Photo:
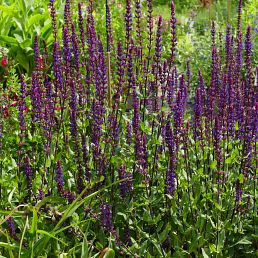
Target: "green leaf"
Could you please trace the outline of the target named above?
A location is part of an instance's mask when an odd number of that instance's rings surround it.
[[[37,230],[37,225],[38,219],[37,212],[35,208],[33,208],[32,213],[33,211],[33,215],[31,228],[29,232],[33,235],[35,235]]]
[[[4,5],[0,5],[0,11],[1,11],[5,14],[9,16],[11,16],[14,11],[15,5],[15,4],[10,5],[12,6]]]
[[[237,245],[250,245],[253,243],[246,238],[248,237],[245,237],[243,238],[239,241],[230,247],[233,247]]]
[[[209,258],[209,257],[206,253],[204,249],[205,248],[202,248],[202,252],[203,258]]]
[[[195,252],[198,250],[198,247],[200,236],[198,236],[194,233],[192,237],[191,244],[189,248],[189,251],[190,253]]]
[[[232,164],[232,158],[230,157],[226,159],[225,162],[227,164]]]
[[[26,28],[28,31],[31,27],[32,26],[39,22],[44,16],[45,15],[40,14],[36,14],[32,16],[31,15],[26,24]]]
[[[13,250],[14,249],[19,249],[19,246],[15,244],[12,244],[4,242],[0,242],[0,247],[1,247]]]
[[[12,168],[17,168],[17,164],[15,160],[13,158],[11,159],[12,161]]]
[[[12,37],[1,35],[0,36],[0,41],[1,41],[7,44],[18,46],[18,42],[17,39],[16,39]]]
[[[26,18],[27,14],[27,9],[26,2],[23,0],[19,0],[20,7],[24,16],[26,16],[23,18]]]
[[[209,246],[211,254],[212,253],[217,253],[217,250],[215,244],[210,244]]]
[[[51,165],[51,157],[49,156],[46,160],[46,168],[49,168]]]
[[[23,26],[21,22],[16,18],[13,18],[13,20],[16,24],[21,32],[23,31]]]
[[[16,189],[16,188],[15,186],[9,194],[8,197],[8,201],[11,205],[12,198],[14,193]]]
[[[211,170],[212,169],[216,169],[217,165],[217,160],[214,160],[210,165]]]
[[[235,130],[238,131],[239,129],[239,125],[238,120],[235,124]]]
[[[115,256],[115,251],[113,249],[109,248],[108,249],[105,253],[103,257],[104,258],[114,258]]]
[[[82,245],[81,258],[88,258],[89,256],[89,248],[86,236],[84,234],[84,237]]]
[[[37,230],[38,235],[39,234],[42,234],[48,236],[50,238],[52,238],[60,242],[66,246],[68,246],[68,244],[66,244],[63,240],[59,239],[52,234],[43,230]]]
[[[24,224],[24,229],[22,233],[22,236],[20,241],[19,252],[19,256],[18,257],[20,258],[21,257],[21,253],[23,248],[23,242],[27,226],[28,222],[28,215],[26,218],[25,226]]]
[[[189,254],[187,252],[182,250],[183,251],[179,250],[177,251],[173,254],[172,258],[183,258],[188,257],[185,255]]]
[[[32,139],[32,136],[30,130],[28,130],[28,138],[31,142]]]
[[[215,206],[219,211],[223,211],[223,209],[221,205],[215,201],[213,202]]]
[[[20,51],[18,51],[16,58],[19,63],[26,71],[27,72],[29,72],[29,64],[28,60],[26,56],[22,51],[21,49]]]
[[[238,178],[240,183],[242,184],[244,181],[244,175],[242,174],[240,174]]]
[[[169,223],[168,222],[165,228],[161,233],[159,237],[160,242],[164,242],[167,237],[169,232],[170,232],[171,228],[171,224]]]
[[[55,204],[56,203],[64,203],[64,199],[61,197],[48,196],[46,197],[38,203],[35,207],[35,208],[38,212],[40,208],[47,203]]]
[[[223,249],[225,240],[225,230],[224,229],[219,232],[218,246],[218,250],[219,252]]]

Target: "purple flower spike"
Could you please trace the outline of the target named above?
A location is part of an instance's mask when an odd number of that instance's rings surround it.
[[[82,48],[84,49],[85,43],[85,34],[84,23],[84,19],[82,13],[82,4],[80,3],[78,3],[78,22],[80,33],[80,40]]]
[[[9,234],[14,240],[19,241],[19,239],[17,235],[16,234],[15,226],[13,217],[9,217],[7,221],[7,226]]]
[[[27,156],[25,156],[24,163],[24,171],[26,176],[27,182],[27,186],[28,192],[31,197],[32,194],[32,187],[33,173],[30,163],[29,157]]]
[[[109,204],[108,204],[105,203],[100,206],[101,212],[101,220],[103,228],[107,231],[110,232],[114,230],[114,226],[112,220],[112,206]]]
[[[127,50],[126,52],[130,51],[129,50],[129,47],[131,42],[132,20],[131,4],[131,0],[126,0],[126,6],[125,19],[125,23],[126,29],[125,27],[126,33],[126,46]]]
[[[127,179],[129,180],[120,183],[120,192],[123,199],[127,194],[127,193],[131,192],[133,188],[132,183],[132,174],[128,172],[126,172],[126,168],[123,164],[122,166],[120,166],[118,170],[119,180]]]
[[[166,193],[172,195],[173,195],[176,189],[176,177],[175,173],[176,165],[175,143],[173,138],[173,134],[172,129],[169,123],[169,121],[166,125],[165,130],[165,140],[167,147],[169,151],[169,165],[166,174]]]
[[[60,195],[62,196],[64,191],[64,183],[63,172],[61,164],[61,162],[62,161],[58,160],[56,166],[56,178],[57,188]]]
[[[253,78],[252,73],[252,59],[251,61],[252,53],[252,44],[251,33],[251,29],[250,24],[247,29],[245,43],[245,63],[247,71],[247,87],[250,89],[252,86],[252,82]]]
[[[162,39],[162,18],[160,15],[158,19],[158,24],[156,38],[155,54],[156,64],[157,62],[156,66],[160,61],[162,50],[162,43],[161,45]]]
[[[137,37],[139,44],[139,48],[141,53],[139,54],[142,56],[143,41],[142,30],[141,22],[142,16],[142,10],[141,1],[139,0],[135,0],[135,10],[136,26],[136,31]]]
[[[238,12],[237,25],[237,31],[238,37],[241,32],[241,23],[242,9],[242,0],[239,0],[238,8]]]
[[[110,7],[107,3],[106,8],[106,27],[107,43],[107,52],[110,52],[112,48],[113,41],[112,30],[112,21],[110,9]]]
[[[175,17],[175,8],[174,1],[171,1],[171,17],[170,22],[172,38],[171,47],[171,63],[173,63],[175,59],[176,53],[177,40],[176,33],[176,27],[177,21]]]
[[[34,39],[34,53],[35,67],[35,71],[39,71],[41,70],[40,59],[40,54],[38,42],[38,36],[36,35]]]

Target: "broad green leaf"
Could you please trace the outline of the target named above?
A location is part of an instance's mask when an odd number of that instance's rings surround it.
[[[201,236],[197,236],[194,232],[193,238],[192,236],[191,244],[189,248],[189,252],[191,253],[197,251],[198,249],[198,245],[200,237]]]
[[[225,162],[227,164],[231,164],[232,162],[232,158],[230,157],[226,159]]]
[[[244,175],[242,174],[240,174],[238,178],[240,183],[243,183],[244,181]]]
[[[51,157],[49,156],[46,160],[46,166],[48,169],[51,165]]]
[[[32,43],[31,39],[26,38],[28,39],[22,40],[24,41],[20,43],[20,47],[25,50],[25,52],[33,51],[32,47],[31,49]]]
[[[20,20],[16,19],[18,18],[13,18],[13,20],[16,24],[22,33],[23,29],[23,25]]]
[[[14,34],[14,36],[20,44],[21,43],[23,42],[23,37],[18,34]]]
[[[21,49],[20,51],[18,51],[16,58],[20,65],[28,72],[29,72],[29,62],[26,56],[22,51]]]
[[[11,205],[13,195],[16,189],[16,188],[15,186],[9,194],[8,197],[8,201]]]
[[[7,5],[0,5],[0,11],[4,12],[2,13],[8,16],[12,16],[14,14],[15,10],[15,4],[13,4],[9,6]]]
[[[212,169],[216,169],[217,165],[217,160],[214,160],[210,165],[211,170]]]
[[[68,246],[68,244],[66,244],[63,240],[59,239],[52,234],[43,230],[37,230],[37,233],[40,234],[46,235],[47,237],[52,238],[62,243],[63,245]]]
[[[164,242],[168,235],[171,229],[171,227],[170,223],[166,223],[168,224],[166,225],[164,230],[163,230],[159,236],[159,238],[160,242]]]
[[[202,252],[203,258],[209,258],[209,257],[206,253],[204,249],[205,248],[202,248]]]
[[[219,232],[218,247],[219,251],[221,251],[223,249],[226,236],[225,235],[225,230],[224,229]]]
[[[39,22],[44,16],[45,15],[40,14],[36,14],[31,16],[30,17],[27,22],[25,26],[26,26],[26,30],[29,30],[31,27],[32,26]]]
[[[20,7],[22,11],[24,18],[28,17],[27,16],[27,8],[25,0],[19,0],[18,2],[20,5]]]
[[[0,41],[1,41],[8,44],[13,45],[18,45],[18,43],[17,39],[16,39],[12,37],[1,35],[0,36]]]

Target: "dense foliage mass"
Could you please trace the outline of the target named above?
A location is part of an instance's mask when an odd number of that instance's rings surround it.
[[[185,71],[181,73],[177,66],[177,24],[174,1],[171,2],[171,16],[169,26],[164,25],[162,17],[154,20],[152,0],[146,0],[147,20],[143,19],[141,0],[126,0],[124,19],[124,38],[116,39],[113,34],[113,26],[110,8],[106,5],[106,32],[98,35],[94,18],[93,0],[89,1],[88,5],[78,4],[77,15],[69,0],[65,4],[61,38],[59,33],[55,2],[51,0],[49,6],[52,22],[53,48],[51,52],[40,34],[34,38],[34,56],[35,66],[30,79],[23,75],[18,79],[13,74],[13,87],[1,91],[0,143],[0,204],[1,210],[0,253],[2,257],[257,257],[258,241],[257,189],[258,95],[257,89],[258,69],[253,62],[252,27],[241,28],[242,0],[239,0],[236,29],[228,24],[224,38],[217,33],[215,21],[211,25],[211,55],[208,75],[204,79],[201,68],[197,74],[191,73],[191,62],[187,62]],[[163,34],[169,41],[170,50],[163,54]],[[1,65],[4,70],[8,65],[8,58],[3,54]]]

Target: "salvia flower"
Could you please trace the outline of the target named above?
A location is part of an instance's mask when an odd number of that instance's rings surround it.
[[[141,53],[142,51],[143,45],[141,44],[143,44],[142,27],[141,22],[142,16],[142,12],[141,8],[142,10],[141,1],[139,0],[135,0],[135,10],[136,24],[136,28],[137,38],[139,42],[139,48]],[[142,53],[139,54],[142,55]]]
[[[252,86],[252,67],[252,59],[251,61],[252,53],[252,44],[251,33],[251,29],[250,24],[247,29],[245,43],[245,62],[247,73],[247,81],[248,85],[246,85],[249,90]]]
[[[24,170],[27,181],[27,189],[30,196],[32,195],[32,189],[33,175],[33,171],[30,164],[30,160],[28,156],[26,155],[24,159]]]
[[[32,74],[32,80],[31,84],[32,84],[31,90],[32,108],[33,119],[31,120],[34,122],[39,122],[43,116],[42,109],[42,92],[41,85],[38,79],[38,75],[37,72],[34,71]]]
[[[34,55],[35,65],[35,69],[36,71],[40,71],[41,70],[40,63],[40,59],[41,61],[40,56],[39,46],[38,39],[38,35],[36,35],[34,39]]]
[[[84,18],[82,14],[82,3],[78,3],[78,22],[80,33],[80,40],[82,48],[84,48],[85,44],[85,35],[84,22]]]
[[[26,128],[25,114],[26,106],[26,102],[25,102],[27,86],[25,80],[24,75],[21,75],[20,82],[20,98],[18,102],[19,115],[18,115],[20,131],[19,137],[20,139],[19,145],[20,149],[18,153],[18,166],[21,166],[21,153],[23,152],[22,147],[24,143],[25,134]]]
[[[14,220],[13,217],[9,217],[7,220],[7,226],[9,234],[14,240],[19,241],[19,239],[16,233]]]
[[[157,64],[156,65],[160,62],[160,60],[162,52],[162,18],[160,15],[158,19],[158,24],[156,36],[156,40],[155,53],[155,59]]]
[[[112,30],[112,20],[111,16],[110,7],[108,3],[106,6],[106,28],[107,44],[107,52],[110,52],[112,48],[113,41]]]
[[[54,7],[54,0],[50,0],[49,3],[49,11],[51,16],[52,22],[52,27],[54,39],[55,43],[57,40],[57,33],[58,29],[57,26],[56,11]]]
[[[126,38],[127,53],[128,52],[131,40],[132,26],[132,17],[131,4],[131,0],[126,0],[126,4],[125,21]]]
[[[165,142],[169,151],[169,163],[166,174],[166,193],[172,195],[173,195],[176,189],[176,176],[175,172],[176,166],[176,158],[175,141],[173,135],[172,129],[169,122],[166,123],[165,132]]]
[[[150,54],[150,52],[152,47],[153,35],[153,13],[152,15],[153,9],[153,5],[152,0],[147,0],[147,9],[148,7],[147,12],[148,12],[147,19],[148,36],[148,43],[147,47]],[[150,58],[150,56],[147,57]]]
[[[111,232],[114,230],[114,226],[112,220],[112,206],[110,204],[104,203],[100,206],[101,214],[101,218],[102,226],[106,231]]]
[[[238,37],[241,32],[241,23],[242,9],[242,0],[239,0],[238,6],[238,10],[237,25],[237,29]]]
[[[123,164],[122,166],[120,166],[118,170],[119,180],[127,179],[129,179],[120,183],[120,192],[122,197],[124,198],[127,194],[127,193],[131,192],[133,188],[132,183],[132,174],[128,172],[126,172],[126,168]]]
[[[64,179],[63,172],[61,164],[61,162],[62,161],[58,160],[56,166],[56,177],[55,177],[57,185],[57,189],[59,193],[62,197],[63,194],[64,188]]]
[[[176,53],[177,40],[176,31],[176,27],[177,21],[175,15],[175,8],[174,1],[171,1],[171,17],[170,22],[172,38],[171,47],[171,62],[172,64],[175,59]]]

